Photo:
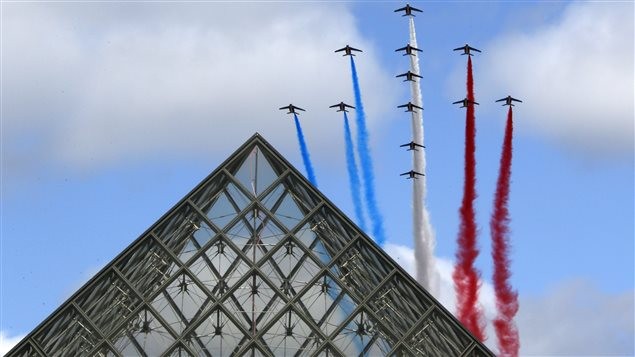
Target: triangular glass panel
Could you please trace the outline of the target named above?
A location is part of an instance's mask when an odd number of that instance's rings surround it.
[[[195,357],[195,355],[194,355],[187,350],[184,346],[179,345],[169,354],[166,356],[171,357]]]
[[[237,171],[232,173],[237,180],[241,183],[243,187],[247,188],[250,193],[256,196],[274,182],[278,176],[274,171],[265,156],[256,145],[251,151]]]
[[[35,336],[35,340],[47,356],[64,356],[74,354],[74,351],[82,351],[78,354],[86,354],[96,347],[101,337],[98,332],[90,326],[90,325],[73,306],[69,306],[64,311],[60,313],[49,323],[47,327]]]
[[[208,206],[203,208],[203,212],[206,216],[214,225],[220,229],[222,229],[237,216],[240,210],[231,197],[224,191],[219,193],[215,200],[212,200]]]

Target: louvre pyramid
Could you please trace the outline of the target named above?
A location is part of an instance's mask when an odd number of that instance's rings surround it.
[[[363,233],[260,136],[255,134],[218,168],[17,345],[7,356],[355,356],[488,356],[494,355],[473,337],[460,323]]]

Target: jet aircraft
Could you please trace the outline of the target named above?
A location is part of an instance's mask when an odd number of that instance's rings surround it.
[[[508,95],[507,97],[494,101],[496,102],[500,102],[504,101],[506,102],[502,105],[504,106],[506,105],[513,106],[515,105],[511,102],[514,101],[522,103],[522,101],[518,99],[512,97]]]
[[[412,151],[410,150],[419,151],[415,148],[418,147],[425,148],[425,146],[418,144],[413,141],[409,142],[411,143],[407,143],[399,146],[402,147],[408,147],[407,151]]]
[[[479,105],[479,103],[474,101],[472,101],[466,98],[463,99],[452,103],[453,104],[463,104],[459,107],[462,108],[463,108],[468,106],[468,104],[472,104]]]
[[[401,77],[405,77],[407,78],[403,81],[416,81],[412,78],[414,77],[421,78],[423,77],[419,75],[410,71],[405,72],[407,73],[400,74],[396,76],[397,78]]]
[[[293,105],[294,104],[290,104],[287,106],[279,108],[279,110],[289,110],[289,112],[285,114],[300,114],[295,110],[306,111],[303,109],[298,107]]]
[[[400,174],[400,176],[408,176],[407,179],[417,179],[416,175],[422,176],[426,176],[424,174],[417,172],[413,170],[410,170],[410,171]]]
[[[466,45],[453,49],[453,51],[458,51],[463,50],[464,52],[460,55],[465,55],[472,56],[471,50],[472,51],[478,52],[480,53],[481,51],[468,45],[469,44],[464,44]]]
[[[339,103],[328,107],[331,108],[340,108],[336,111],[338,112],[342,112],[340,111],[347,112],[349,111],[345,109],[348,108],[356,109],[355,108],[355,107],[342,102]]]
[[[340,49],[334,51],[335,53],[344,51],[346,53],[342,56],[355,56],[355,54],[351,52],[353,51],[362,52],[364,51],[348,46],[350,45],[346,45],[346,46]]]
[[[406,55],[410,55],[414,56],[415,54],[412,52],[415,51],[421,52],[423,51],[419,49],[414,47],[409,44],[405,45],[407,46],[394,50],[396,51],[394,52],[405,51],[404,57]]]
[[[416,15],[412,14],[413,11],[418,12],[422,12],[422,10],[418,9],[413,7],[408,4],[406,4],[406,6],[402,8],[393,11],[396,12],[405,11],[405,14],[401,16],[414,16]]]
[[[417,112],[413,109],[416,108],[423,110],[424,109],[416,105],[411,103],[412,102],[408,102],[408,103],[398,106],[398,108],[407,108],[405,112]]]

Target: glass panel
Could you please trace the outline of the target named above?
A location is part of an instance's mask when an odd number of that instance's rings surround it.
[[[277,287],[270,286],[257,274],[252,274],[242,285],[232,292],[232,298],[229,304],[224,303],[228,310],[236,313],[236,316],[240,316],[244,326],[251,331],[255,328],[260,328],[264,325],[284,306],[284,302],[277,294]],[[255,321],[255,326],[252,322]]]
[[[387,339],[385,334],[381,333],[374,320],[365,312],[361,311],[343,328],[333,340],[333,342],[345,355],[350,356],[356,355],[385,356],[392,350],[393,341]]]
[[[324,275],[309,288],[295,304],[298,308],[306,314],[311,316],[324,334],[329,335],[336,330],[340,323],[347,318],[357,305],[341,288],[329,275]]]
[[[158,356],[165,352],[174,342],[174,338],[151,311],[144,309],[131,321],[127,328],[126,334],[115,337],[112,341],[113,345],[119,352],[125,356],[135,356],[143,354],[149,356]]]
[[[262,336],[262,338],[273,354],[279,356],[308,355],[316,350],[320,346],[315,344],[317,334],[292,310],[288,310],[284,315],[273,324]]]
[[[304,217],[304,215],[298,207],[292,196],[287,194],[278,205],[274,205],[273,209],[274,214],[277,219],[281,222],[289,229],[291,229],[297,225]]]
[[[191,356],[193,357],[186,349],[181,346],[179,346],[167,356],[172,357],[184,357]]]
[[[222,229],[238,215],[239,209],[225,192],[221,192],[209,205],[202,210],[210,221],[220,229]]]
[[[212,302],[211,298],[195,283],[192,280],[187,274],[182,274],[177,277],[153,300],[152,305],[168,325],[179,334],[193,321],[202,316],[203,312]]]
[[[188,339],[188,346],[200,356],[206,356],[211,354],[213,356],[230,356],[234,350],[239,347],[239,343],[245,335],[221,310],[217,309],[210,314],[195,330],[195,333]]]
[[[238,256],[238,255],[228,243],[221,239],[214,244],[202,255],[191,264],[190,270],[204,285],[207,290],[217,299],[224,295],[228,290],[232,288],[237,281],[245,275],[249,268],[245,261]]]

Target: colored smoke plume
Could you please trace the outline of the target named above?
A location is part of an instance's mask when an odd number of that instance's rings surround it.
[[[346,113],[344,110],[344,124],[345,148],[347,168],[349,176],[349,181],[351,193],[358,224],[362,231],[366,231],[366,225],[361,198],[361,184],[357,165],[354,152],[353,141],[348,118]]]
[[[435,237],[429,219],[429,213],[426,206],[427,185],[426,168],[426,153],[424,147],[413,151],[413,170],[425,175],[413,181],[413,225],[416,271],[416,280],[428,291],[437,298],[440,290],[434,258]],[[412,113],[412,122],[413,141],[418,144],[424,145],[423,111],[419,110]],[[411,81],[411,92],[415,105],[423,108],[420,81]],[[413,16],[409,18],[410,39],[410,46],[417,47],[416,33]],[[410,56],[411,64],[411,72],[420,75],[419,56]]]
[[[364,190],[367,207],[372,226],[372,233],[378,245],[383,245],[385,241],[385,237],[383,225],[383,219],[378,209],[375,196],[373,165],[368,142],[369,138],[366,126],[366,121],[355,63],[351,55],[350,60],[354,93],[355,98],[357,134],[357,148],[364,181]]]
[[[308,150],[299,120],[296,114],[294,112],[294,117],[298,140],[299,141],[300,149],[303,160],[309,181],[315,186],[317,187],[317,182],[315,177],[313,168]]]
[[[509,254],[509,225],[510,221],[508,207],[512,159],[512,146],[513,128],[512,107],[510,106],[508,111],[506,127],[500,162],[500,167],[494,203],[494,210],[491,218],[490,225],[492,240],[492,254],[494,265],[493,282],[498,313],[494,321],[494,326],[497,336],[500,356],[509,357],[514,357],[518,356],[520,344],[518,331],[514,319],[519,307],[517,292],[513,291],[509,281],[511,276]]]
[[[475,138],[476,134],[474,104],[469,103],[466,109],[465,169],[464,192],[460,212],[460,225],[458,237],[458,250],[456,254],[456,264],[453,276],[457,298],[457,318],[481,341],[485,340],[483,315],[478,302],[478,295],[480,274],[473,265],[479,253],[476,242],[477,236],[477,228],[474,207],[474,201],[477,195],[475,187],[476,183]],[[467,76],[467,84],[468,100],[474,101],[472,66],[471,59],[468,55]]]

